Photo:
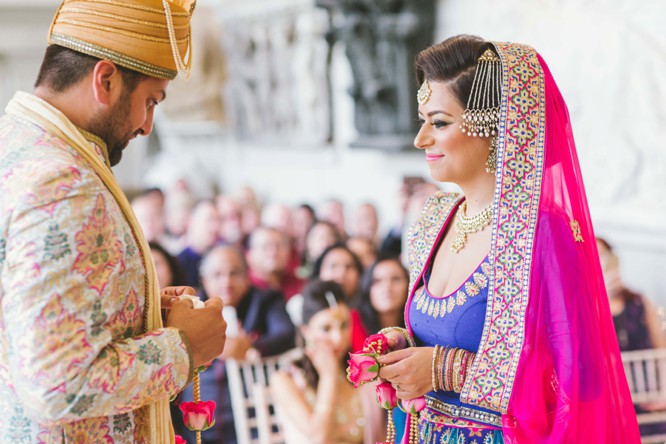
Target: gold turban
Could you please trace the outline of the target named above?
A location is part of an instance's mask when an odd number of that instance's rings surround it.
[[[168,79],[174,79],[180,71],[189,74],[192,57],[190,27],[190,18],[195,6],[195,0],[64,0],[55,16],[49,32],[48,43],[63,46],[102,59],[110,60],[120,65],[153,77]]]

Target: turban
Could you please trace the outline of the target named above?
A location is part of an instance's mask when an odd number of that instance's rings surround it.
[[[189,74],[192,57],[190,27],[190,18],[195,6],[195,0],[64,0],[55,16],[49,32],[48,43],[63,46],[102,59],[109,60],[117,64],[153,77],[165,79],[174,79],[180,71]]]

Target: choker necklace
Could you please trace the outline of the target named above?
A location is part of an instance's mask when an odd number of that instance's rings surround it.
[[[467,235],[481,231],[491,223],[492,219],[492,204],[490,204],[479,213],[471,217],[465,216],[467,207],[466,202],[463,202],[457,212],[454,225],[456,232],[456,237],[451,246],[451,252],[458,253],[467,244]]]

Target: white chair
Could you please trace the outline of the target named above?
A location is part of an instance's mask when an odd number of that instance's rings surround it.
[[[622,361],[634,404],[661,403],[666,402],[666,349],[649,349],[622,353]],[[637,414],[639,425],[666,422],[666,410],[661,410]],[[642,437],[642,443],[666,443],[666,435],[654,435]]]
[[[255,361],[238,361],[229,359],[225,362],[229,386],[236,433],[239,444],[283,444],[282,432],[276,417],[271,398],[270,390],[268,390],[271,377],[277,370],[285,369],[293,362],[301,357],[302,353],[301,349],[294,349],[280,355]]]

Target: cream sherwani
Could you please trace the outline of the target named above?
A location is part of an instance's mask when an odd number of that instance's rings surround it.
[[[191,371],[187,348],[179,331],[172,328],[157,328],[145,334],[147,315],[145,309],[148,278],[136,231],[124,215],[117,200],[90,164],[76,149],[35,121],[13,114],[0,117],[0,443],[147,443],[152,441],[150,406],[179,392],[187,383]],[[89,140],[93,154],[104,160],[101,144]]]

